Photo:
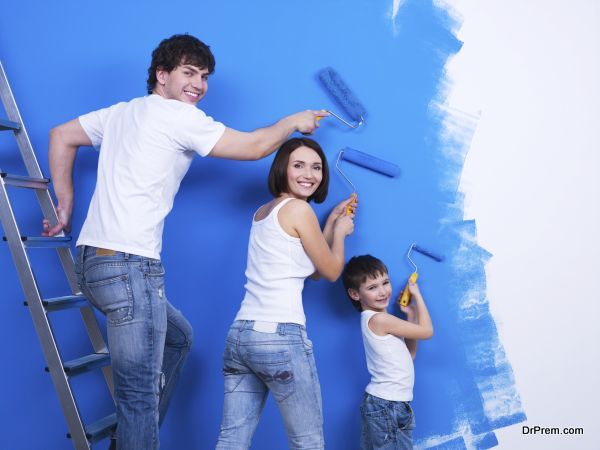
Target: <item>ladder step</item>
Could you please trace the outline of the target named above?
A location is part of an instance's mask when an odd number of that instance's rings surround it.
[[[55,311],[72,308],[79,308],[89,306],[89,304],[86,298],[80,295],[71,295],[67,296],[45,299],[41,300],[47,312]],[[28,306],[28,302],[26,300],[23,305]]]
[[[28,236],[21,236],[20,238],[24,243],[25,247],[32,248],[47,248],[66,247],[70,247],[70,245],[72,238],[71,236],[56,237]],[[7,241],[6,235],[2,240]]]
[[[116,412],[105,417],[100,419],[93,423],[85,427],[86,436],[88,440],[92,443],[103,439],[109,436],[116,426],[117,423]],[[71,434],[67,432],[67,438],[71,439]]]
[[[90,305],[85,297],[76,295],[71,295],[69,296],[58,297],[56,298],[44,299],[42,302],[46,309],[46,311],[55,311],[64,309],[85,307]]]
[[[0,171],[0,177],[3,178],[5,184],[11,186],[24,188],[43,189],[47,189],[50,181],[48,178],[35,178],[23,176],[15,175],[11,175]]]
[[[110,356],[106,353],[94,353],[69,361],[63,363],[63,367],[68,376],[72,376],[109,365],[110,363]],[[44,370],[49,371],[48,366]]]
[[[5,119],[0,119],[0,131],[5,130],[9,130],[18,131],[21,127],[20,123],[10,121]]]

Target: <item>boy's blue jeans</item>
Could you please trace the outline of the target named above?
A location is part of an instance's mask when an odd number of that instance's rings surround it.
[[[385,400],[375,396],[365,393],[360,409],[361,413],[361,450],[410,450],[413,448],[412,435],[412,431],[415,426],[414,415],[409,403],[407,402]]]
[[[307,337],[305,327],[299,324],[287,323],[272,324],[277,328],[273,332],[255,331],[255,321],[235,321],[229,330],[224,355],[224,383],[225,391],[223,416],[217,450],[244,450],[250,447],[251,439],[259,420],[268,392],[272,393],[283,419],[290,449],[310,449],[319,450],[324,448],[321,394],[311,342]]]
[[[106,316],[108,343],[113,373],[117,418],[117,445],[119,449],[136,450],[153,450],[159,447],[159,427],[192,344],[192,328],[188,321],[167,300],[164,288],[164,268],[159,260],[118,252],[113,255],[98,255],[95,247],[79,246],[75,269],[80,289],[87,299]]]

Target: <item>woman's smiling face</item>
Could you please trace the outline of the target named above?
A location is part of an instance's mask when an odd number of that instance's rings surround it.
[[[322,160],[316,151],[306,146],[301,146],[296,149],[290,154],[287,169],[287,177],[288,193],[296,198],[306,200],[317,190],[323,178],[322,165]]]

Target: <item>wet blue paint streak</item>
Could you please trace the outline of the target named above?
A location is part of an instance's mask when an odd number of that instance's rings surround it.
[[[467,450],[467,447],[463,438],[462,437],[458,437],[441,444],[437,445],[428,447],[429,450]]]
[[[455,405],[454,418],[458,424],[467,425],[471,436],[465,441],[461,438],[452,439],[433,448],[464,448],[485,449],[497,446],[497,440],[493,430],[526,420],[514,382],[512,369],[499,339],[495,322],[490,312],[486,289],[485,264],[493,255],[477,244],[477,229],[475,220],[464,220],[464,195],[458,191],[459,181],[471,138],[476,126],[475,121],[465,120],[461,131],[445,142],[439,142],[439,149],[445,156],[438,160],[438,169],[447,192],[442,195],[446,200],[446,210],[442,217],[444,242],[451,261],[448,305],[455,327],[455,335],[462,348],[455,361],[458,390],[454,394]],[[436,131],[440,136],[443,129],[444,114],[436,112],[432,115],[437,118],[439,127]],[[419,441],[423,443],[427,437],[436,438],[436,433],[426,436],[419,435]],[[455,128],[459,118],[450,118]],[[438,441],[444,439],[437,434]]]
[[[489,433],[482,436],[477,436],[475,440],[474,445],[477,450],[486,450],[494,447],[498,445],[498,441],[496,435],[493,433]]]

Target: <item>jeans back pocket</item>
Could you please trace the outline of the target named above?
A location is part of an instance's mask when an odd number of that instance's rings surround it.
[[[132,320],[133,316],[133,297],[130,279],[128,274],[123,274],[117,276],[97,281],[86,283],[88,294],[88,300],[103,313],[105,314],[109,323],[113,325],[121,324]]]
[[[290,355],[288,351],[257,352],[246,352],[245,359],[247,363],[253,371],[268,387],[277,401],[283,401],[294,393],[295,388],[294,383],[294,373]]]

